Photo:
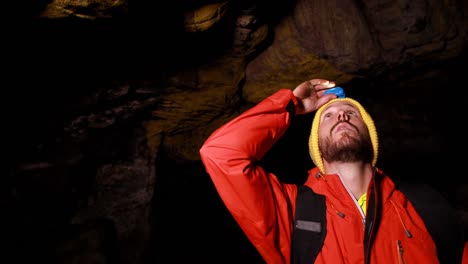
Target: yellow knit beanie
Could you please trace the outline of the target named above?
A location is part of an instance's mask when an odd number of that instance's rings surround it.
[[[316,112],[313,120],[312,125],[311,131],[309,139],[309,152],[311,157],[314,164],[319,168],[320,172],[324,173],[324,166],[323,161],[319,147],[319,138],[318,133],[320,122],[320,117],[324,109],[334,102],[341,101],[345,101],[350,103],[356,107],[359,111],[362,118],[368,129],[371,141],[373,148],[373,153],[372,166],[375,166],[377,160],[378,154],[378,137],[375,125],[371,117],[361,104],[355,100],[350,98],[336,98],[331,100],[319,108]]]

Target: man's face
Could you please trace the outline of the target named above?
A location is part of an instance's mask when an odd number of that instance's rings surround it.
[[[320,117],[319,136],[319,146],[323,159],[329,162],[356,162],[358,161],[371,162],[373,155],[373,149],[369,134],[367,127],[362,118],[358,109],[350,103],[345,101],[339,101],[331,104],[323,111]]]

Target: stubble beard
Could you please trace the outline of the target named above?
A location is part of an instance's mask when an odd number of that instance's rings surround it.
[[[320,139],[319,145],[323,159],[330,163],[333,162],[372,162],[373,156],[373,147],[368,133],[359,133],[358,137],[352,135],[348,132],[343,132],[341,138],[338,140],[334,141],[330,135],[327,136],[321,140]]]

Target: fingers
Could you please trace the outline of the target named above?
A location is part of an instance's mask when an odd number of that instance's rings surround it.
[[[309,81],[312,85],[316,85],[329,83],[329,81],[325,79],[313,79]]]
[[[335,82],[330,81],[325,79],[313,79],[309,81],[312,87],[315,91],[319,91],[325,89],[331,88],[335,86],[336,85]]]
[[[326,103],[331,100],[335,98],[336,98],[338,97],[334,94],[330,94],[323,96],[318,99],[317,102],[317,109],[319,108]]]

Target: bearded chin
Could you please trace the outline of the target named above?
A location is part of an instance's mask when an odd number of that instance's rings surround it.
[[[345,133],[338,141],[333,141],[331,137],[327,137],[320,141],[320,148],[323,159],[330,163],[333,162],[361,162],[359,161],[368,162],[372,162],[373,154],[373,149],[372,144],[369,137],[365,137],[361,135],[359,138],[355,138]]]

